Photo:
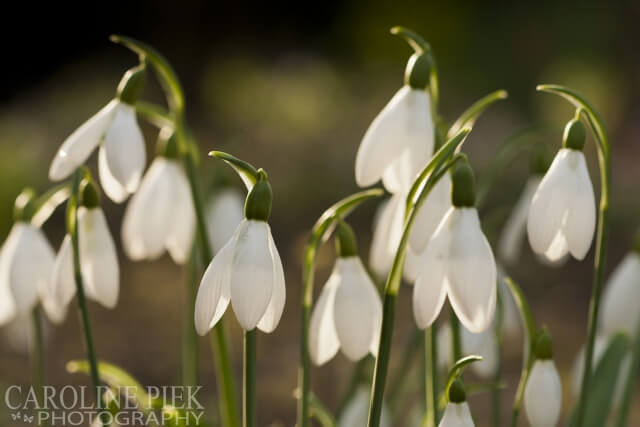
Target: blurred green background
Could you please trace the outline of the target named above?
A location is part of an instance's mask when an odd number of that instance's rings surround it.
[[[298,357],[298,312],[301,254],[310,227],[325,208],[338,199],[356,190],[353,168],[357,147],[368,124],[400,86],[410,50],[404,42],[388,33],[391,26],[401,24],[418,31],[432,44],[439,64],[442,116],[453,121],[471,102],[496,89],[507,89],[511,97],[488,111],[477,124],[465,148],[481,182],[487,176],[491,158],[508,135],[533,125],[552,128],[538,137],[555,150],[559,146],[563,126],[574,112],[561,100],[534,91],[537,83],[562,83],[583,92],[604,115],[613,143],[613,186],[608,273],[624,255],[639,224],[640,55],[638,51],[640,3],[634,1],[528,2],[497,1],[393,2],[373,1],[277,2],[138,1],[94,5],[52,4],[31,7],[12,5],[4,17],[20,23],[24,34],[5,27],[0,110],[0,237],[3,241],[10,229],[13,200],[24,186],[47,189],[47,170],[57,148],[69,133],[112,98],[121,74],[138,61],[131,53],[108,42],[108,34],[121,32],[156,46],[172,63],[185,85],[189,119],[203,153],[212,149],[227,151],[268,170],[274,190],[272,229],[285,265],[289,298],[280,327],[272,335],[259,335],[259,425],[294,425],[294,392]],[[113,312],[91,303],[98,356],[130,370],[144,385],[178,383],[185,273],[165,256],[160,262],[131,263],[121,254],[121,298]],[[572,397],[568,376],[576,352],[584,339],[593,250],[584,262],[570,261],[560,269],[540,265],[526,247],[521,264],[510,272],[523,285],[540,323],[548,325],[556,341],[556,358],[563,375],[567,410]],[[48,327],[46,370],[50,384],[82,383],[85,379],[66,374],[64,362],[85,356],[77,317],[73,310],[62,327]],[[509,165],[492,190],[483,213],[489,238],[495,238],[506,212],[518,196],[529,172],[526,155]],[[353,366],[340,356],[313,372],[313,387],[331,408],[336,408]],[[0,347],[0,385],[30,382],[28,358],[3,342]],[[392,365],[394,369],[413,326],[409,291],[402,289]],[[506,416],[519,374],[521,342],[508,342],[504,408]],[[374,207],[372,202],[352,217],[366,260]],[[208,342],[201,339],[201,380],[210,403],[216,390]],[[227,316],[237,375],[240,379],[241,335],[233,316]],[[63,236],[64,213],[58,211],[44,229],[57,249]],[[111,204],[105,197],[104,206],[117,244],[124,206]],[[319,257],[318,289],[329,273],[335,253],[328,244]],[[489,406],[485,395],[471,398],[478,425],[484,425]],[[598,170],[593,141],[588,141],[585,151],[598,195]],[[224,164],[202,157],[203,181]],[[162,102],[160,87],[153,80],[144,91],[144,98]],[[156,130],[143,123],[149,155],[153,154]],[[640,424],[640,409],[636,408],[632,425]],[[9,419],[0,411],[0,426]]]

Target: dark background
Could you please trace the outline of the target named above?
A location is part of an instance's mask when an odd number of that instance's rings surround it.
[[[538,138],[555,150],[559,146],[562,128],[573,112],[563,101],[535,92],[536,83],[563,83],[583,92],[602,113],[610,131],[613,147],[613,195],[608,272],[629,249],[640,211],[637,189],[640,173],[636,162],[640,153],[640,56],[638,52],[640,3],[632,1],[532,2],[479,2],[458,0],[442,2],[265,2],[147,1],[97,4],[25,3],[8,5],[0,31],[3,40],[0,94],[0,237],[4,239],[11,225],[12,200],[27,184],[41,191],[47,188],[47,171],[56,149],[69,133],[112,98],[121,74],[138,61],[133,54],[107,40],[111,33],[126,34],[155,46],[172,62],[185,87],[190,122],[203,152],[213,149],[228,151],[268,170],[275,192],[272,227],[286,267],[288,301],[282,323],[273,335],[260,335],[259,372],[260,426],[278,421],[293,426],[298,342],[298,310],[301,254],[306,235],[316,218],[332,202],[356,190],[352,172],[356,150],[367,125],[400,86],[410,48],[387,31],[399,23],[420,32],[435,49],[440,71],[442,115],[452,121],[470,103],[495,89],[508,89],[510,99],[494,107],[478,122],[465,148],[481,182],[497,148],[510,134],[529,126],[547,126],[554,130]],[[178,380],[184,273],[166,258],[154,263],[132,264],[121,255],[121,300],[113,312],[91,305],[99,357],[122,366],[146,384],[169,384]],[[581,263],[572,260],[559,270],[538,264],[527,247],[521,264],[510,273],[522,283],[540,323],[548,324],[556,340],[556,359],[562,372],[567,412],[572,400],[569,373],[577,349],[583,342],[593,254]],[[49,328],[47,375],[54,385],[84,380],[65,373],[64,362],[84,355],[77,318],[72,313],[61,328]],[[486,233],[494,240],[505,212],[517,198],[528,173],[528,159],[522,157],[509,166],[491,192],[483,215]],[[314,370],[314,389],[335,409],[352,366],[340,355],[325,367]],[[29,382],[28,357],[3,343],[0,349],[0,385]],[[399,355],[413,327],[409,291],[402,291],[394,355]],[[506,415],[520,366],[520,342],[507,342],[508,387],[504,401]],[[353,216],[366,260],[373,204]],[[214,382],[207,341],[201,340],[202,379],[208,397],[213,400]],[[64,219],[60,211],[44,229],[56,249],[62,240]],[[124,206],[103,203],[117,244]],[[319,256],[318,289],[333,264],[333,249],[330,244]],[[238,326],[228,317],[239,379],[241,341]],[[585,149],[597,195],[599,183],[593,140]],[[480,425],[484,425],[487,408],[485,395],[471,400]],[[160,88],[152,80],[142,96],[162,102]],[[204,181],[222,164],[203,158]],[[144,124],[149,156],[153,151],[156,130]],[[0,425],[8,418],[0,411]]]

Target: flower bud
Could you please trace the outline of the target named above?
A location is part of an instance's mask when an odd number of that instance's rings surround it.
[[[16,222],[20,221],[29,222],[35,213],[35,193],[33,189],[29,188],[25,188],[17,197],[14,203],[14,221]]]
[[[156,153],[158,156],[162,156],[169,159],[177,159],[179,156],[179,152],[175,130],[172,127],[166,126],[160,130],[157,141],[156,146]]]
[[[405,72],[405,84],[406,84],[415,89],[424,90],[429,86],[432,63],[430,55],[423,52],[416,52],[409,59]]]
[[[345,222],[339,219],[336,231],[337,238],[336,239],[336,250],[340,258],[341,257],[348,257],[357,255],[357,242],[355,234],[351,226]]]
[[[550,334],[547,329],[548,328],[543,328],[538,334],[535,341],[534,346],[534,352],[535,358],[541,360],[545,360],[552,359],[553,355],[552,344],[552,339]]]
[[[80,204],[88,209],[92,209],[100,206],[100,195],[96,185],[90,179],[84,178],[80,184]]]
[[[475,207],[475,180],[472,168],[470,166],[466,158],[464,158],[456,163],[452,172],[452,187],[451,198],[453,206],[458,207]]]
[[[449,388],[448,393],[448,398],[450,402],[455,403],[461,403],[466,401],[466,393],[464,385],[461,380],[458,378],[452,382]]]
[[[568,122],[565,128],[563,138],[563,147],[566,148],[582,151],[585,142],[586,134],[586,130],[582,122],[578,119],[575,118]]]
[[[135,105],[146,82],[146,63],[142,63],[139,65],[130,69],[125,73],[120,82],[117,89],[117,98],[124,103],[131,105]]]
[[[264,221],[268,221],[270,215],[272,203],[272,190],[265,171],[261,169],[258,170],[259,176],[257,182],[250,191],[246,199],[244,211],[246,219]]]

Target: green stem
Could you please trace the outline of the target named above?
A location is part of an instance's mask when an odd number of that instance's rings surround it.
[[[438,399],[438,377],[437,354],[437,324],[435,323],[425,329],[424,341],[425,347],[425,378],[426,418],[427,422],[426,427],[435,427],[439,422]]]
[[[449,319],[451,331],[451,345],[452,365],[461,358],[463,353],[461,340],[461,336],[460,323],[457,317],[453,308],[450,308],[450,319]]]
[[[496,369],[494,373],[493,382],[497,385],[501,383],[502,371],[502,356],[503,334],[504,307],[500,292],[498,290],[496,316],[494,326],[496,352],[497,362]],[[497,386],[492,389],[492,404],[491,427],[500,427],[501,421],[501,388]]]
[[[31,314],[32,318],[32,332],[33,344],[32,353],[33,385],[36,390],[37,398],[39,404],[38,406],[42,408],[44,405],[44,374],[43,355],[44,353],[40,309],[37,304],[33,309]],[[43,421],[40,425],[43,426],[47,424]]]
[[[219,400],[221,416],[226,422],[225,426],[232,427],[239,427],[240,423],[238,415],[235,389],[223,319],[220,319],[214,328],[213,348],[216,361],[216,374],[219,392],[223,396]],[[199,251],[203,265],[208,265],[213,257],[213,253],[208,234],[203,199],[194,159],[189,149],[183,148],[183,154],[185,168],[190,187],[196,217],[197,241],[199,245]],[[181,120],[176,120],[176,135],[182,147],[188,147],[184,126]],[[191,315],[189,327],[195,330],[194,321],[194,316]]]
[[[632,400],[637,384],[637,380],[640,373],[640,322],[637,323],[635,336],[633,342],[631,366],[624,387],[624,391],[621,403],[617,413],[615,425],[617,427],[626,427],[628,424],[629,411],[631,407]]]
[[[536,90],[549,92],[563,97],[573,104],[578,110],[584,113],[597,141],[601,187],[600,203],[594,266],[594,275],[592,293],[589,308],[589,316],[587,332],[587,341],[582,382],[576,417],[576,427],[583,427],[592,374],[593,358],[598,321],[601,296],[604,280],[604,272],[609,224],[609,203],[611,187],[610,181],[611,175],[611,165],[610,146],[608,136],[602,120],[594,108],[581,95],[570,89],[555,85],[539,85]]]
[[[84,289],[80,258],[78,229],[77,222],[77,212],[79,200],[79,191],[80,181],[83,175],[82,168],[77,168],[73,176],[72,193],[70,203],[70,208],[68,230],[71,237],[73,257],[73,268],[76,287],[77,298],[83,329],[90,371],[90,376],[96,392],[96,401],[101,410],[104,406],[101,392],[101,386],[98,365],[94,347],[90,321]],[[102,424],[107,427],[106,414],[102,418]]]
[[[382,324],[378,355],[375,365],[371,401],[368,422],[368,427],[378,427],[380,423],[385,385],[391,349],[395,314],[395,304],[401,281],[409,235],[418,211],[433,187],[463,155],[457,154],[450,160],[449,156],[463,142],[470,129],[465,128],[444,144],[422,171],[414,183],[411,193],[417,189],[408,199],[410,207],[401,238],[385,287]]]
[[[249,331],[244,330],[243,375],[243,427],[257,427],[257,412],[256,389],[256,345],[257,329]]]
[[[185,294],[186,308],[184,312],[182,346],[182,384],[185,386],[194,386],[198,384],[198,348],[197,335],[193,324],[194,320],[195,300],[197,292],[197,263],[193,251],[188,261],[185,288]]]

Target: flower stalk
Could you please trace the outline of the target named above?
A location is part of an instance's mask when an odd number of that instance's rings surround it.
[[[32,322],[32,335],[33,343],[32,354],[33,384],[36,390],[37,399],[40,407],[44,407],[44,366],[43,362],[44,354],[42,330],[42,322],[40,312],[40,308],[37,304],[33,309],[31,314]],[[46,425],[45,421],[43,420],[40,426]]]
[[[257,412],[256,389],[256,355],[257,357],[256,344],[257,331],[255,328],[250,331],[244,330],[244,337],[243,360],[244,369],[243,384],[243,427],[257,427]]]
[[[594,108],[579,94],[571,89],[558,85],[538,85],[537,90],[554,94],[564,98],[577,108],[576,117],[584,115],[596,138],[600,173],[601,190],[597,231],[592,292],[590,301],[585,358],[582,382],[576,416],[576,427],[582,427],[584,423],[592,373],[593,359],[601,296],[604,280],[604,268],[609,227],[609,203],[611,187],[611,159],[609,138],[601,118]]]

